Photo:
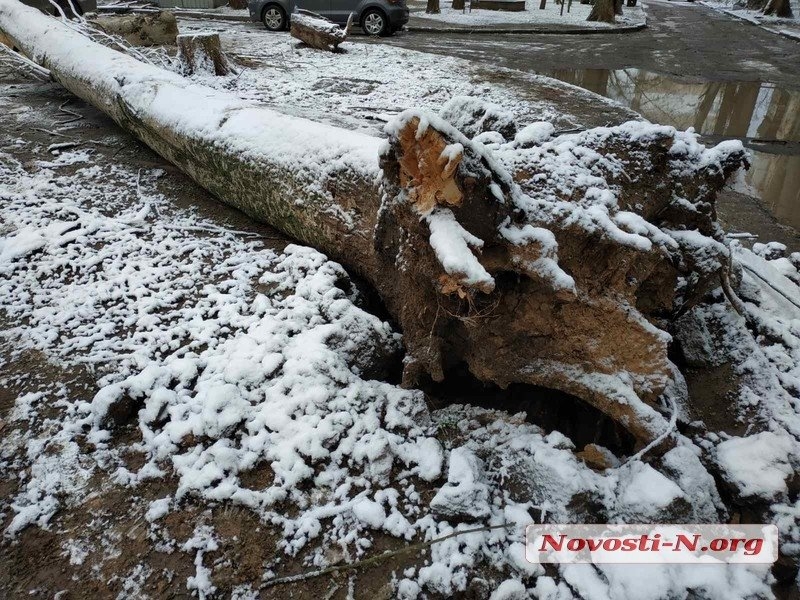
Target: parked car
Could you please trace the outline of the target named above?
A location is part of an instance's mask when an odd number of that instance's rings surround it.
[[[68,18],[73,18],[75,11],[79,17],[86,13],[97,11],[97,4],[96,0],[52,0]],[[20,0],[25,4],[56,16],[60,16],[59,9],[47,0]]]
[[[405,0],[249,0],[248,5],[251,21],[262,21],[269,31],[280,31],[288,28],[292,14],[296,8],[306,10],[323,16],[340,25],[346,25],[351,12],[353,16],[353,23],[358,24],[367,35],[383,36],[390,35],[407,23],[409,18],[409,10]]]

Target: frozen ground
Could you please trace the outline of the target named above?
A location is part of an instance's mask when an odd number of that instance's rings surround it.
[[[256,24],[182,19],[179,23],[180,30],[186,32],[205,30],[218,31],[223,48],[243,63],[241,73],[224,77],[196,76],[198,82],[234,92],[242,98],[264,103],[285,112],[381,136],[383,126],[388,119],[408,108],[437,109],[454,96],[475,96],[501,105],[521,122],[550,120],[563,129],[618,121],[635,115],[579,88],[557,83],[550,79],[507,69],[487,70],[475,67],[470,61],[418,52],[381,44],[348,42],[341,45],[342,53],[333,53],[307,48],[286,33],[268,33]]]
[[[694,595],[721,600],[772,597],[772,577],[766,568],[659,566],[638,569],[571,567],[547,572],[523,561],[522,528],[527,522],[766,519],[780,523],[786,552],[798,552],[797,435],[799,276],[794,263],[771,247],[733,248],[742,270],[746,320],[730,310],[719,292],[708,306],[686,315],[694,365],[735,356],[730,377],[742,383],[731,391],[728,412],[738,418],[736,429],[713,423],[718,406],[661,460],[620,462],[603,469],[586,465],[566,435],[538,427],[519,415],[456,404],[434,411],[420,392],[401,389],[367,360],[399,345],[398,333],[366,309],[368,304],[343,269],[312,249],[287,244],[284,239],[216,206],[190,185],[177,193],[166,165],[83,105],[71,104],[85,119],[62,125],[64,92],[28,84],[0,87],[0,292],[2,316],[0,477],[3,556],[15,594],[70,592],[159,597],[169,593],[227,597],[413,597],[574,598],[648,599]],[[474,83],[465,62],[439,59],[375,46],[357,46],[340,56],[297,50],[282,36],[238,39],[232,28],[223,39],[261,65],[253,72],[214,81],[241,96],[372,132],[401,107],[435,108],[454,95],[486,94],[524,122],[558,117],[560,127],[575,117],[556,115],[556,101],[505,99],[506,87]],[[388,559],[377,568],[277,583],[281,579],[480,527],[484,528]],[[358,64],[332,62],[362,55],[376,87],[364,95],[344,76]],[[581,150],[549,140],[553,128],[539,123],[518,141],[544,143],[548,156]],[[486,150],[513,157],[514,144],[484,135]],[[324,79],[346,81],[346,94],[312,92]],[[366,110],[354,112],[354,96],[367,96]],[[762,332],[755,343],[746,325]]]
[[[548,1],[544,10],[540,10],[538,1],[528,0],[524,11],[513,12],[478,9],[457,10],[450,7],[451,2],[441,1],[441,14],[414,13],[421,19],[463,26],[479,26],[509,24],[518,25],[558,25],[587,28],[612,28],[616,26],[640,23],[645,22],[645,11],[640,7],[625,7],[623,16],[617,18],[617,24],[590,22],[586,20],[591,10],[591,5],[573,2],[568,13],[566,5],[561,15],[561,5],[552,0]],[[418,6],[424,10],[424,4]]]

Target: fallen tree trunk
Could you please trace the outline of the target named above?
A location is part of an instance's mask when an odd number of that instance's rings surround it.
[[[335,52],[340,44],[346,40],[352,17],[351,15],[345,28],[341,28],[336,24],[318,15],[304,11],[297,11],[291,15],[290,35],[300,40],[310,47]]]
[[[573,394],[610,416],[634,436],[640,447],[662,441],[668,422],[657,408],[665,404],[680,410],[682,378],[667,357],[669,336],[655,325],[705,292],[727,263],[713,215],[713,195],[745,158],[740,145],[730,144],[706,151],[692,135],[638,122],[552,138],[552,126],[532,125],[492,153],[435,115],[416,111],[404,112],[388,129],[389,141],[285,115],[202,86],[91,42],[65,26],[13,0],[0,0],[0,29],[69,90],[98,108],[224,201],[333,257],[363,277],[377,290],[402,329],[408,353],[404,375],[406,385],[443,380],[449,371],[465,364],[478,379],[502,386],[524,382]]]
[[[152,14],[138,14],[108,15],[97,16],[89,21],[91,25],[108,34],[121,36],[127,43],[136,46],[175,45],[178,32],[177,21],[174,13],[167,11],[159,11]]]

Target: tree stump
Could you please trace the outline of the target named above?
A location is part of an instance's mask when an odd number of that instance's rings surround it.
[[[290,33],[292,37],[300,40],[310,47],[335,52],[340,44],[345,41],[351,24],[352,14],[348,20],[347,26],[343,29],[338,25],[320,15],[306,11],[300,10],[292,14]]]
[[[178,58],[185,74],[192,74],[200,72],[212,73],[218,76],[223,76],[237,71],[222,51],[218,34],[213,32],[198,32],[190,34],[181,34],[177,36]]]

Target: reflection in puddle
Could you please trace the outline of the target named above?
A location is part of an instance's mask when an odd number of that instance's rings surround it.
[[[753,195],[758,196],[781,222],[800,230],[800,93],[777,88],[772,84],[711,82],[690,83],[638,69],[615,70],[561,70],[545,73],[550,76],[611,98],[635,110],[651,121],[671,125],[681,129],[692,127],[713,142],[732,138],[741,139],[753,154],[753,165],[742,181]]]

